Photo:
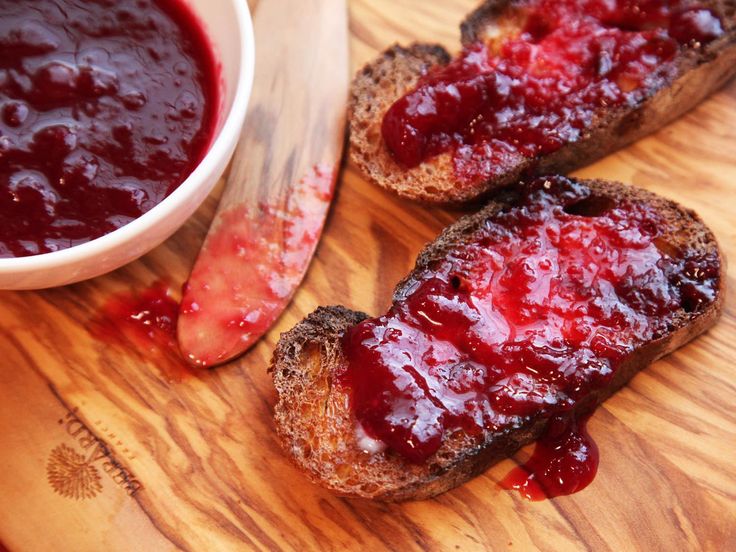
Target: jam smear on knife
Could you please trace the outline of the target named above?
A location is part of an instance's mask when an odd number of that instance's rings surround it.
[[[285,307],[305,274],[320,237],[336,181],[336,168],[327,164],[317,164],[310,169],[291,190],[283,205],[261,202],[258,206],[238,205],[220,214],[216,226],[209,234],[184,290],[179,329],[179,340],[191,364],[206,368],[221,363],[251,346],[269,329]]]

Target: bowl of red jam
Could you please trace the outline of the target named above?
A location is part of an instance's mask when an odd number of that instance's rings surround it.
[[[250,14],[245,0],[86,0],[0,0],[0,289],[35,289],[63,285],[98,276],[136,259],[164,241],[186,221],[210,193],[229,162],[242,129],[253,80],[254,44]]]

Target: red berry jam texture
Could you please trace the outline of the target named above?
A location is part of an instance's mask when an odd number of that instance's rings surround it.
[[[181,0],[0,0],[0,257],[20,257],[59,250],[93,239],[120,227],[153,208],[188,176],[204,155],[213,135],[218,93],[213,56],[203,30]]]
[[[665,226],[661,213],[647,203],[595,196],[587,186],[563,177],[539,178],[521,187],[513,206],[488,217],[470,241],[452,247],[442,259],[421,270],[384,316],[364,321],[346,331],[342,345],[348,362],[339,380],[348,390],[355,415],[368,435],[382,441],[411,462],[422,463],[438,450],[447,435],[459,429],[476,435],[518,425],[527,416],[551,417],[571,411],[592,392],[607,385],[623,359],[637,347],[672,332],[675,316],[700,312],[716,299],[721,264],[717,253],[704,254],[663,244],[661,233]]]
[[[395,160],[407,169],[441,153],[451,151],[456,175],[461,183],[489,179],[502,174],[522,159],[553,152],[565,144],[577,141],[592,124],[597,112],[614,106],[637,103],[651,89],[670,79],[675,68],[672,62],[679,50],[690,48],[699,48],[723,34],[722,22],[712,11],[685,0],[538,0],[520,4],[528,15],[521,32],[494,46],[480,42],[468,47],[449,65],[435,68],[422,78],[416,87],[394,103],[385,114],[382,124],[382,139]]]

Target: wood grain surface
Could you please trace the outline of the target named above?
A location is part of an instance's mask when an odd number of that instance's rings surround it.
[[[0,292],[0,550],[175,550],[305,549],[586,550],[736,550],[736,366],[736,267],[729,268],[727,305],[721,322],[708,334],[644,371],[595,413],[588,427],[601,449],[599,477],[583,493],[538,503],[525,502],[518,494],[501,490],[495,483],[530,452],[529,447],[465,485],[430,501],[392,505],[337,498],[306,481],[283,455],[272,431],[271,412],[276,395],[266,370],[277,337],[319,304],[342,304],[376,314],[387,307],[395,283],[409,271],[420,248],[461,213],[403,203],[367,183],[348,165],[342,174],[323,239],[303,286],[275,327],[247,356],[218,369],[183,378],[172,378],[172,358],[98,341],[88,331],[102,305],[114,293],[144,288],[164,278],[176,291],[188,274],[217,203],[218,190],[183,229],[151,254],[109,275],[69,287],[39,292]],[[717,235],[727,255],[736,256],[736,82],[732,82],[700,107],[660,132],[576,174],[621,180],[658,192],[698,211]],[[350,0],[352,67],[356,69],[393,41],[434,40],[456,49],[459,22],[475,0]],[[86,476],[82,486],[70,487],[62,469]]]

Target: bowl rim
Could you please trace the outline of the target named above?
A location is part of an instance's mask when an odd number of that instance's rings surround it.
[[[96,257],[114,249],[145,233],[153,228],[157,222],[175,213],[186,200],[193,195],[208,175],[215,172],[223,157],[228,156],[232,149],[232,144],[236,144],[240,135],[252,89],[255,67],[255,44],[252,20],[248,3],[241,0],[232,0],[231,4],[235,11],[240,37],[240,60],[233,102],[225,117],[223,125],[200,162],[184,181],[170,194],[148,211],[125,225],[90,241],[56,251],[21,257],[0,257],[0,274],[23,274],[75,264]]]

